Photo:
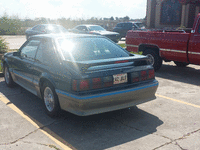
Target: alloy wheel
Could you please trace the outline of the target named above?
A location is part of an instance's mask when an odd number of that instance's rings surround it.
[[[10,78],[10,74],[7,67],[5,67],[5,81],[8,85],[9,84]]]
[[[50,87],[46,87],[44,91],[44,102],[46,107],[49,112],[52,112],[54,110],[55,106],[55,101],[54,97],[53,92]]]

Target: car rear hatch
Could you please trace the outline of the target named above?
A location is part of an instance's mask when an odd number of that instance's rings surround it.
[[[104,89],[110,87],[120,87],[139,83],[140,82],[145,82],[155,78],[154,74],[154,70],[152,66],[148,64],[148,59],[146,56],[134,55],[135,56],[115,58],[99,60],[83,61],[66,61],[67,65],[71,68],[74,75],[72,81],[71,80],[72,86],[72,91],[76,91],[74,92],[81,91],[85,91],[99,89]]]

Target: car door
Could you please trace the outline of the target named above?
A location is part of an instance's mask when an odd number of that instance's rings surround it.
[[[13,59],[13,72],[15,76],[16,81],[14,81],[31,92],[34,93],[35,87],[34,89],[33,82],[33,66],[34,60],[38,47],[40,43],[40,40],[36,39],[31,39],[25,43],[20,49],[19,51],[20,55],[19,56],[15,56],[15,59]]]
[[[36,89],[39,89],[39,84],[40,80],[42,77],[47,78],[52,82],[54,77],[52,77],[55,72],[58,74],[60,65],[60,61],[58,58],[58,54],[55,50],[55,47],[52,40],[47,39],[43,39],[41,42],[41,43],[38,48],[38,50],[36,54],[35,61],[33,65],[33,82]]]
[[[189,61],[194,64],[200,64],[200,24],[199,22],[198,29],[194,32],[196,33],[191,33],[191,37],[189,43],[189,49],[188,53]]]

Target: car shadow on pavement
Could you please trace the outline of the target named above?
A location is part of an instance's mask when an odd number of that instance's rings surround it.
[[[159,70],[155,73],[156,77],[161,77],[159,78],[167,79],[184,83],[195,85],[199,86],[200,84],[200,79],[199,81],[200,73],[200,67],[196,65],[189,65],[186,67],[177,67],[177,66],[170,63],[171,64],[163,64],[160,70]]]
[[[41,129],[47,131],[48,133],[73,149],[86,150],[94,150],[111,148],[129,142],[133,142],[138,139],[152,134],[157,131],[157,127],[164,123],[157,117],[141,109],[134,107],[116,111],[95,115],[83,117],[77,116],[67,112],[62,112],[58,118],[51,118],[47,116],[44,110],[41,100],[21,87],[17,86],[13,88],[9,88],[5,85],[5,81],[1,79],[0,84],[0,88],[1,94],[5,95],[9,100],[12,103],[22,111],[26,115],[39,125]]]

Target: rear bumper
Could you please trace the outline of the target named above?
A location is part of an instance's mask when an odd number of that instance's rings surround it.
[[[95,114],[117,110],[134,106],[154,99],[156,98],[155,95],[156,89],[157,91],[158,84],[157,80],[154,80],[154,81],[150,83],[146,83],[145,85],[135,87],[123,90],[121,90],[99,94],[86,96],[79,96],[68,93],[60,90],[56,90],[56,92],[58,96],[61,108],[62,109],[70,112],[77,115],[82,116],[92,115]]]

